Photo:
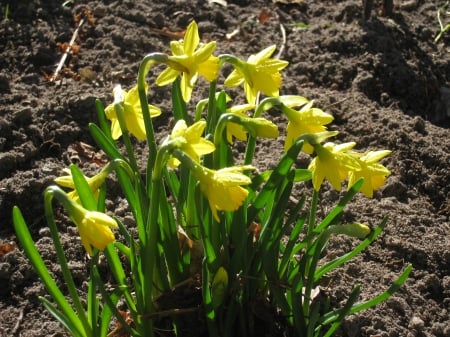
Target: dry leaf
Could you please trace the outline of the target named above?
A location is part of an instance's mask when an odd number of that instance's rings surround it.
[[[0,243],[0,257],[2,257],[4,255],[17,249],[17,246],[13,243]]]

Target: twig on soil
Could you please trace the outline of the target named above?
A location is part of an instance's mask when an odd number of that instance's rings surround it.
[[[334,106],[337,105],[338,105],[349,99],[351,97],[346,97],[342,99],[333,103],[329,104],[328,104],[327,108],[329,109],[329,108]]]
[[[12,335],[16,335],[19,329],[20,325],[23,320],[23,309],[21,309],[19,315],[17,319],[17,321],[12,331]]]
[[[185,30],[177,32],[171,31],[167,28],[163,27],[165,28],[160,29],[154,28],[150,28],[150,32],[177,40],[184,38]]]
[[[57,78],[59,73],[63,67],[66,60],[68,56],[71,52],[78,34],[79,30],[84,23],[86,18],[82,18],[79,22],[79,23],[73,34],[71,39],[56,69],[54,75],[50,78],[50,82],[54,82]]]
[[[285,48],[286,42],[286,32],[284,27],[281,23],[280,26],[280,28],[282,36],[282,44],[280,46],[279,51],[276,56],[276,57],[278,60],[281,56]]]

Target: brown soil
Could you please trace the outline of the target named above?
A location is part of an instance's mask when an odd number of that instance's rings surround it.
[[[146,53],[157,51],[168,52],[169,32],[181,32],[193,18],[197,21],[203,40],[218,40],[217,53],[233,53],[244,58],[274,43],[282,49],[281,58],[289,61],[282,89],[282,94],[299,94],[315,100],[317,106],[335,116],[332,128],[340,131],[339,141],[356,141],[358,150],[389,149],[394,152],[383,162],[392,172],[385,187],[370,200],[360,196],[347,209],[346,216],[375,226],[385,214],[390,216],[389,223],[381,237],[366,251],[332,275],[328,287],[336,304],[345,299],[355,282],[363,284],[361,298],[365,299],[384,290],[407,263],[413,263],[414,270],[403,288],[386,302],[373,309],[348,318],[339,332],[340,336],[450,336],[450,192],[449,188],[450,154],[449,124],[450,118],[450,34],[444,35],[438,44],[432,42],[439,28],[436,13],[443,0],[396,1],[392,18],[377,16],[378,8],[374,9],[370,20],[362,23],[362,0],[323,1],[304,0],[298,1],[229,1],[226,7],[212,1],[201,0],[193,1],[76,1],[72,7],[61,7],[62,1],[11,1],[9,19],[0,22],[0,241],[2,249],[16,241],[11,225],[11,208],[17,204],[22,210],[39,248],[57,280],[61,280],[43,212],[42,192],[69,162],[79,162],[87,172],[97,170],[100,160],[93,160],[82,143],[94,145],[86,125],[96,119],[94,100],[99,97],[106,105],[110,102],[113,85],[120,82],[127,89],[134,83],[140,61]],[[0,336],[66,336],[64,330],[44,309],[36,297],[46,293],[21,250],[17,249],[0,257]],[[80,290],[87,274],[84,253],[73,226],[61,220],[61,232]],[[48,81],[62,55],[60,46],[70,40],[77,23],[74,15],[90,10],[93,19],[81,27],[74,51],[56,84]],[[271,165],[282,150],[281,143],[269,148],[263,143],[258,150],[261,165]],[[170,102],[166,88],[151,88],[150,96],[169,116]],[[112,181],[110,205],[118,216],[127,217],[123,199],[117,195]],[[331,243],[328,255],[342,254],[353,240],[339,238]],[[337,201],[340,194],[326,189],[322,194],[325,209]],[[168,118],[163,117],[155,123],[161,135],[167,130]],[[229,39],[225,36],[238,28],[239,32]],[[309,24],[305,30],[297,27],[299,23]],[[200,88],[195,94],[203,98],[204,92]],[[0,13],[4,13],[4,0],[0,5]],[[281,27],[287,32],[284,43]]]

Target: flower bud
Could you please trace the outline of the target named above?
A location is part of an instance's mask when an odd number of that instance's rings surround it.
[[[277,138],[279,134],[278,128],[275,124],[268,120],[264,118],[246,118],[242,120],[242,124],[248,131],[251,135],[255,137],[272,138]]]

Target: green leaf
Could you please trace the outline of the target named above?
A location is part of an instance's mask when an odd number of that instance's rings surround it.
[[[228,274],[225,268],[220,267],[215,274],[212,281],[211,288],[211,303],[213,308],[216,309],[222,305],[228,290]]]
[[[281,194],[276,198],[277,202],[276,202],[268,222],[263,224],[262,227],[260,236],[258,243],[260,251],[263,252],[262,257],[263,264],[266,275],[271,279],[278,279],[279,276],[278,271],[278,256],[279,258],[281,240],[284,233],[283,229],[287,228],[282,224],[286,213],[286,210],[293,186],[292,179],[295,172],[291,172],[290,177],[286,178],[289,182]]]
[[[253,222],[260,211],[270,203],[273,203],[273,199],[275,195],[275,191],[282,185],[286,178],[286,176],[296,159],[303,145],[303,140],[297,140],[296,142],[283,156],[280,160],[277,166],[273,171],[269,179],[262,189],[255,198],[252,205],[248,208],[248,223]]]
[[[176,80],[173,82],[172,89],[172,98],[173,112],[175,120],[176,121],[180,120],[181,119],[185,120],[188,125],[191,123],[190,118],[187,112],[186,104],[183,99],[181,91],[181,85],[180,87],[181,78],[179,75]]]
[[[106,136],[107,137],[112,141],[111,130],[108,122],[107,122],[104,110],[104,107],[101,101],[102,100],[96,99],[95,103],[97,114],[97,118],[101,129]]]
[[[117,174],[123,192],[126,198],[130,205],[132,211],[135,217],[137,224],[142,223],[142,219],[143,217],[141,211],[142,211],[138,197],[130,180],[133,179],[139,179],[139,177],[130,177],[127,172],[128,171],[121,167],[125,164],[115,165],[115,170]],[[124,158],[117,148],[115,144],[110,141],[98,127],[98,126],[92,123],[89,126],[91,134],[97,144],[108,156],[112,161],[117,161],[116,158],[123,162],[128,164],[127,160]],[[143,199],[142,202],[146,199]]]
[[[106,305],[102,312],[101,335],[99,336],[104,336],[105,330],[107,331],[110,325],[105,323],[110,323],[109,319],[113,314],[122,327],[130,336],[140,336],[140,334],[136,331],[126,322],[124,318],[119,311],[116,306],[120,298],[119,294],[123,294],[122,289],[118,288],[111,294],[108,294],[102,281],[96,265],[93,270],[93,274],[96,279],[96,282],[99,286],[100,293],[102,294],[102,298]],[[134,315],[133,310],[130,314]]]
[[[99,189],[98,199],[97,202],[97,206],[96,210],[100,212],[105,212],[106,207],[105,203],[106,199],[106,184],[102,184]]]
[[[77,328],[73,321],[72,321],[61,312],[49,301],[43,297],[40,296],[39,299],[43,304],[46,309],[68,330],[74,337],[85,337],[86,335],[80,333]]]
[[[279,265],[278,272],[280,277],[284,277],[287,270],[288,264],[289,262],[297,252],[294,248],[296,245],[299,236],[305,225],[306,221],[306,214],[303,214],[298,220],[292,230],[287,244],[285,248]]]
[[[87,309],[87,315],[89,323],[92,328],[93,336],[99,336],[99,328],[98,323],[100,308],[100,302],[97,296],[97,286],[95,278],[93,276],[93,265],[98,263],[98,258],[95,262],[95,257],[91,262],[91,269],[90,276],[88,284]],[[98,250],[96,253],[96,257],[98,257]]]
[[[113,141],[107,137],[99,127],[93,123],[89,123],[89,127],[91,135],[96,143],[108,156],[112,160],[118,158],[126,161],[124,156],[120,153],[117,147]]]
[[[295,173],[294,182],[300,182],[307,181],[312,179],[312,173],[310,170],[306,169],[295,169]]]
[[[44,284],[47,290],[62,312],[62,317],[65,317],[67,324],[73,325],[72,331],[79,336],[84,336],[83,331],[84,331],[83,326],[77,315],[71,307],[58,287],[49,272],[42,258],[37,250],[33,240],[20,210],[17,206],[13,206],[13,224],[17,237],[23,248],[25,253]]]
[[[75,188],[77,192],[81,202],[84,208],[88,210],[93,211],[97,210],[97,202],[95,198],[94,194],[89,185],[84,175],[80,169],[75,165],[71,163],[70,167],[73,180]]]
[[[118,285],[122,292],[126,301],[128,307],[131,311],[136,312],[136,308],[134,300],[129,290],[129,288],[126,282],[126,275],[120,260],[116,251],[113,244],[108,244],[105,249],[104,252],[108,262],[108,265],[110,268]]]
[[[359,285],[355,285],[346,303],[342,309],[341,309],[337,318],[335,322],[333,322],[331,326],[327,331],[324,337],[331,337],[336,330],[342,323],[344,319],[349,313],[353,305],[356,301],[358,298],[360,294],[360,287]]]
[[[373,242],[374,242],[384,228],[389,218],[385,217],[380,225],[375,228],[369,235],[366,239],[362,241],[359,245],[346,254],[331,261],[322,266],[315,272],[314,277],[314,281],[317,282],[327,273],[335,269],[351,259],[362,251],[367,247]]]
[[[173,213],[173,209],[170,203],[166,202],[162,202],[159,209],[160,213],[159,218],[161,242],[166,260],[166,265],[169,272],[168,280],[169,278],[172,285],[177,284],[187,277],[186,272],[187,269],[183,263],[182,256],[179,251],[178,226]],[[164,189],[161,193],[161,198],[165,198],[165,192]]]
[[[363,179],[361,178],[355,182],[340,201],[326,217],[322,221],[314,230],[315,233],[320,233],[332,223],[335,219],[335,218],[341,214],[344,208],[350,201],[359,191],[363,183]]]
[[[404,271],[402,273],[393,283],[388,289],[379,295],[369,300],[359,303],[354,304],[348,312],[348,316],[354,314],[360,311],[368,309],[386,300],[394,294],[404,283],[412,270],[412,264],[408,264]],[[330,324],[338,319],[341,313],[342,309],[340,309],[323,315],[321,322],[322,325]]]

